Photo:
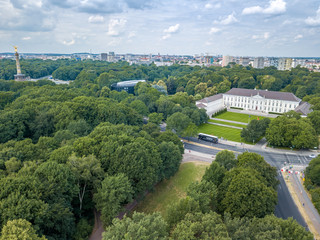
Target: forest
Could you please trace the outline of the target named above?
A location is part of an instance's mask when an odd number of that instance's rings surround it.
[[[122,210],[124,206],[153,188],[159,182],[172,176],[178,171],[184,150],[179,136],[194,136],[199,125],[208,121],[206,113],[195,106],[195,100],[237,87],[290,91],[312,104],[314,117],[306,120],[313,130],[320,124],[320,84],[320,75],[299,67],[283,72],[272,68],[256,69],[237,66],[223,68],[215,67],[195,67],[174,65],[169,67],[157,67],[153,65],[130,65],[126,62],[112,63],[92,61],[59,60],[55,61],[21,60],[22,72],[34,78],[50,75],[60,80],[74,80],[68,85],[57,85],[45,79],[34,82],[16,82],[11,80],[15,71],[15,62],[11,60],[0,60],[0,185],[0,213],[1,239],[9,239],[20,233],[27,239],[88,239],[94,223],[94,208],[101,212],[101,218],[106,228],[104,239],[140,239],[249,239],[281,239],[292,239],[287,233],[294,231],[300,239],[313,239],[311,235],[293,220],[281,220],[272,215],[277,201],[276,188],[276,171],[258,155],[245,153],[236,158],[231,152],[223,151],[217,155],[217,159],[207,170],[202,180],[191,185],[185,198],[172,207],[171,216],[162,216],[157,213],[152,214],[136,213],[121,220],[115,218]],[[112,83],[134,79],[145,79],[149,82],[136,84],[134,94],[109,90]],[[167,124],[167,131],[161,133],[159,125],[164,120]],[[166,89],[167,94],[153,86]]]

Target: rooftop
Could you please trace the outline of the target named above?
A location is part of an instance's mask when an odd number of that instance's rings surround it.
[[[126,87],[135,86],[137,83],[142,82],[146,82],[146,80],[128,80],[130,81],[125,81],[119,82],[115,84],[117,87]]]
[[[280,92],[276,91],[260,90],[250,89],[236,88],[232,88],[232,89],[225,93],[226,94],[230,95],[243,96],[249,97],[257,95],[259,95],[267,99],[272,99],[289,101],[300,102],[301,100],[292,93],[288,92]]]

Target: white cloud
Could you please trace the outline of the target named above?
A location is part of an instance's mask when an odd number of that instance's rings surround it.
[[[180,25],[181,24],[177,24],[175,25],[169,27],[169,28],[164,30],[165,33],[177,33],[179,31]]]
[[[22,40],[30,40],[32,38],[28,36],[27,37],[23,37]]]
[[[132,31],[128,34],[128,38],[132,38],[136,36],[136,32],[135,31]]]
[[[88,19],[88,22],[91,23],[100,23],[104,22],[104,17],[100,15],[92,15],[94,16],[90,16]]]
[[[295,41],[299,41],[298,40],[303,38],[303,35],[299,34],[295,36],[294,39]]]
[[[173,25],[169,27],[170,28],[164,30],[163,32],[166,33],[166,34],[162,36],[162,40],[165,40],[171,37],[173,33],[174,34],[178,33],[178,32],[180,28],[180,24],[175,24],[177,25]]]
[[[266,40],[270,38],[270,33],[268,32],[263,33],[265,34],[259,35],[254,35],[253,34],[252,39],[257,39],[264,40],[262,39]]]
[[[212,27],[209,32],[209,34],[213,34],[221,31],[221,29],[214,27]]]
[[[316,16],[314,17],[308,17],[305,21],[306,24],[312,26],[319,26],[320,24],[320,7],[319,7],[316,13]]]
[[[220,20],[221,21],[214,21],[215,25],[216,24],[228,25],[233,23],[238,22],[238,21],[235,16],[235,15],[234,11],[233,13],[229,15],[225,18]]]
[[[126,24],[127,20],[123,19],[111,19],[109,22],[108,26],[108,30],[107,34],[110,36],[119,36],[123,31]]]
[[[221,7],[221,4],[220,3],[214,4],[209,3],[205,4],[205,9],[217,9]]]
[[[242,14],[245,15],[253,14],[258,13],[260,13],[264,10],[259,6],[252,6],[254,7],[250,7],[243,9]]]
[[[275,14],[284,13],[286,10],[286,2],[283,0],[270,0],[269,3],[269,5],[264,8],[263,8],[260,6],[254,6],[246,8],[243,9],[242,14],[245,15],[261,13],[264,14]]]
[[[65,45],[70,46],[74,44],[75,42],[75,40],[73,39],[70,41],[69,42],[64,40],[63,43]]]
[[[163,40],[165,40],[171,37],[171,34],[167,34],[163,36],[162,39]]]

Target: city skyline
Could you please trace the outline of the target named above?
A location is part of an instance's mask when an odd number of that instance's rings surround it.
[[[18,45],[19,52],[48,53],[61,53],[90,52],[97,53],[113,51],[119,53],[153,53],[185,55],[192,55],[196,53],[207,53],[211,55],[266,56],[275,56],[316,57],[320,55],[320,4],[315,0],[306,1],[298,0],[290,1],[286,0],[248,1],[244,3],[234,0],[227,0],[223,1],[213,0],[208,1],[184,0],[169,1],[123,0],[119,1],[103,0],[78,1],[72,0],[61,2],[53,0],[0,0],[1,5],[0,14],[0,52],[13,52],[13,45]]]

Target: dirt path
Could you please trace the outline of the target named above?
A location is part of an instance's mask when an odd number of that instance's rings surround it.
[[[101,215],[102,214],[95,209],[94,212],[95,220],[95,224],[92,233],[89,238],[89,240],[101,240],[102,238],[102,234],[104,231],[103,224],[100,217]]]

